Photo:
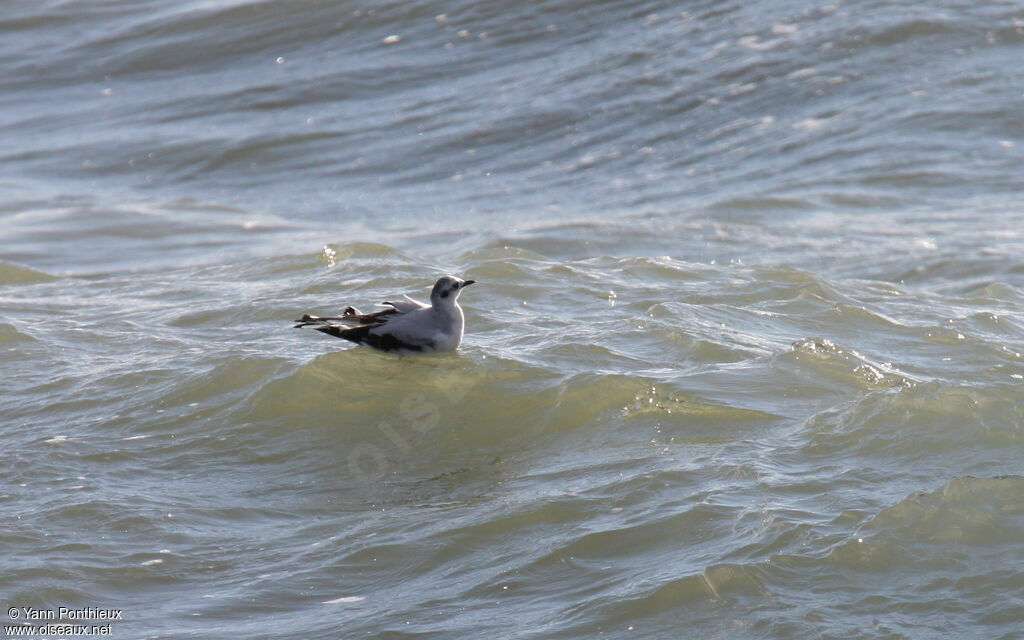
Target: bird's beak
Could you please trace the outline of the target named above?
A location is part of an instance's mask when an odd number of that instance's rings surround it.
[[[467,280],[463,282],[462,287],[464,287],[470,285],[475,284],[476,281],[474,280]]]

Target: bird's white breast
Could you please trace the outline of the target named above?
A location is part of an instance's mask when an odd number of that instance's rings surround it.
[[[464,328],[464,316],[461,308],[456,306],[454,310],[453,319],[448,331],[438,331],[434,336],[433,340],[437,351],[452,351],[458,349],[462,341]]]

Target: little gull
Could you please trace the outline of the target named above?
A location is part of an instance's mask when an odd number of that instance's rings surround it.
[[[350,306],[345,309],[341,317],[319,317],[306,314],[296,322],[295,328],[309,327],[324,333],[383,351],[398,353],[430,353],[456,350],[461,344],[464,327],[464,314],[457,301],[462,289],[476,282],[446,275],[437,280],[431,292],[431,304],[427,305],[406,296],[399,302],[382,302],[390,308],[381,311],[365,314]]]

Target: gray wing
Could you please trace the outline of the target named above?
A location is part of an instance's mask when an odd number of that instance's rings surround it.
[[[393,352],[420,352],[433,347],[433,331],[414,331],[415,323],[402,323],[407,316],[392,308],[369,314],[361,314],[350,306],[341,317],[323,318],[306,314],[298,321],[294,328],[310,328],[332,336],[372,347],[379,350]],[[426,314],[413,313],[422,321],[431,319]],[[396,331],[391,330],[392,324],[397,323]]]
[[[388,305],[400,313],[409,313],[417,310],[429,308],[429,305],[423,303],[413,299],[406,295],[404,295],[405,300],[396,302],[386,301],[381,304]]]

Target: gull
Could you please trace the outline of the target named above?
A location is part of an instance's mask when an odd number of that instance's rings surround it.
[[[476,282],[447,275],[437,280],[431,292],[429,306],[404,295],[404,300],[380,303],[389,308],[364,315],[350,305],[340,317],[321,317],[305,314],[297,321],[295,328],[309,328],[382,351],[404,354],[455,351],[460,345],[463,337],[464,314],[457,300],[463,288]]]

